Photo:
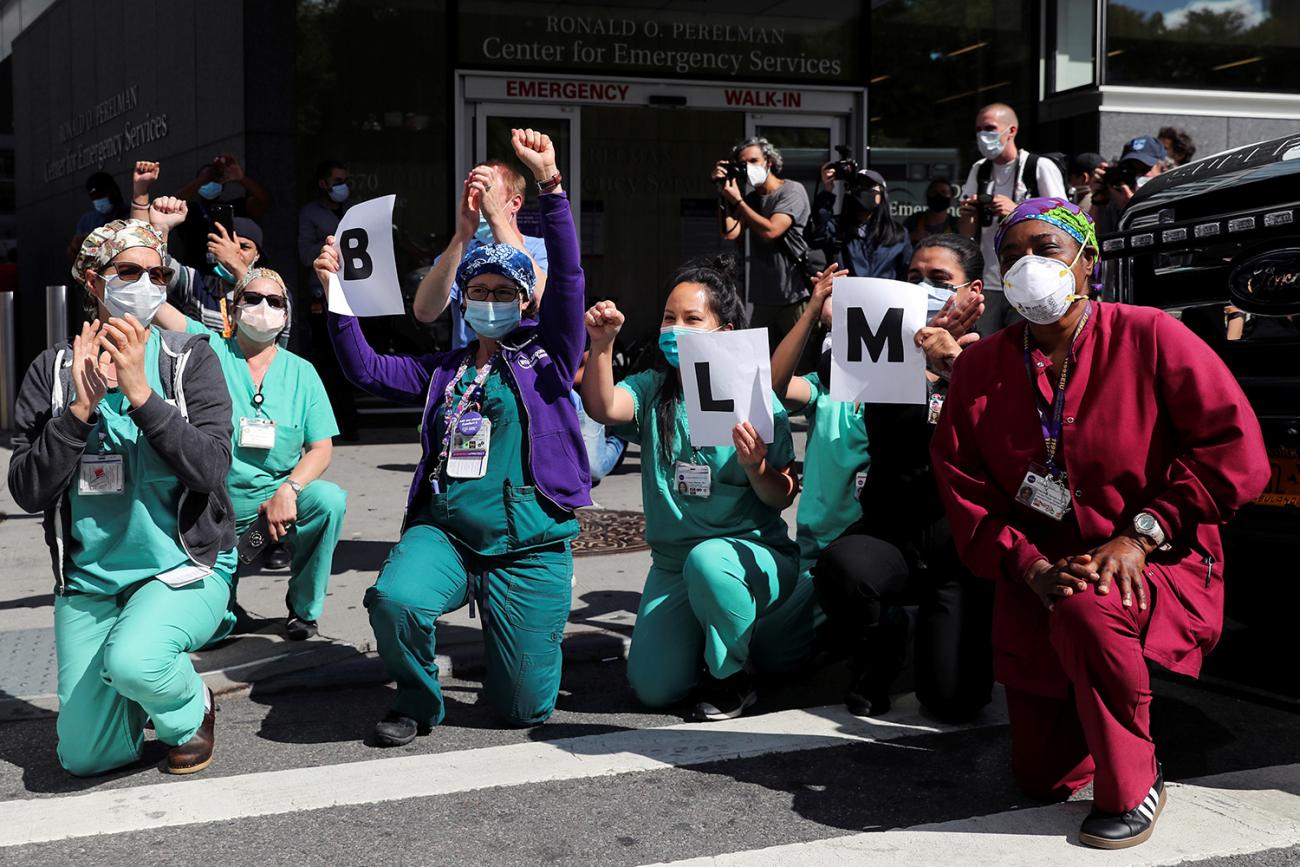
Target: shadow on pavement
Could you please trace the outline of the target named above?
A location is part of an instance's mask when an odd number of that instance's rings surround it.
[[[53,607],[54,603],[54,595],[51,593],[0,601],[0,610],[10,610],[24,608],[32,609],[46,607]]]

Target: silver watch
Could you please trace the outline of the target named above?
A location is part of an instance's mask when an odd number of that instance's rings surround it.
[[[286,479],[284,483],[290,487],[294,492],[295,496],[300,495],[303,489],[302,485],[292,479]]]
[[[1155,516],[1148,512],[1144,511],[1137,514],[1133,520],[1134,529],[1140,535],[1150,540],[1156,548],[1162,548],[1166,542],[1166,536]]]

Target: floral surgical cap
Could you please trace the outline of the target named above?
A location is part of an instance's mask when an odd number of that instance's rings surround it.
[[[466,254],[458,269],[456,281],[463,291],[469,280],[483,273],[495,273],[506,277],[516,284],[525,298],[531,299],[534,292],[536,277],[532,261],[525,252],[509,245],[497,243],[478,247]]]
[[[1001,224],[994,238],[995,250],[1000,250],[1003,240],[1011,227],[1027,220],[1042,220],[1064,230],[1083,246],[1097,248],[1096,230],[1091,216],[1073,203],[1057,198],[1041,197],[1024,200]]]
[[[120,253],[134,247],[148,247],[157,251],[162,257],[166,258],[166,246],[161,234],[148,223],[138,220],[129,219],[112,221],[93,230],[85,239],[71,269],[72,276],[79,283],[85,286],[87,270],[99,272]]]

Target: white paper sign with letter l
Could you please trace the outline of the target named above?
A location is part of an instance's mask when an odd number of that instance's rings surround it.
[[[835,401],[894,404],[926,404],[925,353],[913,342],[916,332],[925,325],[927,312],[927,292],[923,287],[895,280],[845,277],[834,280],[832,299],[832,360],[831,399]]]
[[[691,444],[696,447],[734,445],[733,427],[748,420],[765,443],[773,443],[774,424],[767,328],[738,331],[722,331],[698,334],[679,334],[678,339],[681,377],[687,409]]]
[[[354,205],[344,214],[335,233],[336,248],[340,258],[340,271],[330,277],[328,304],[329,312],[358,317],[405,315],[405,309],[395,264],[392,217],[395,195],[389,195]]]

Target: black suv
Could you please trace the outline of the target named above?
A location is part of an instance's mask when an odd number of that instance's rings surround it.
[[[1112,300],[1166,309],[1212,346],[1235,374],[1260,419],[1274,472],[1267,491],[1225,529],[1226,562],[1233,576],[1227,587],[1230,618],[1255,624],[1286,622],[1288,635],[1294,632],[1296,604],[1300,598],[1300,405],[1300,134],[1226,151],[1155,176],[1136,193],[1121,219],[1117,233],[1101,238],[1106,290]]]

